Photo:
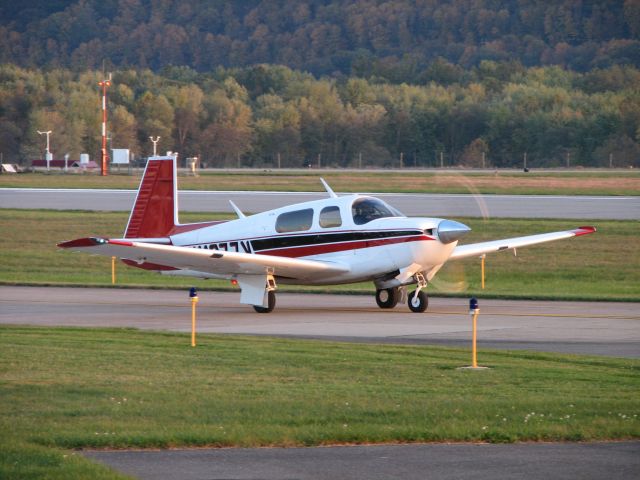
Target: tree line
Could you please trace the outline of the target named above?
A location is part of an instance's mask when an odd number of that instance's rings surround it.
[[[147,69],[121,69],[114,71],[108,94],[108,131],[111,148],[128,148],[140,158],[152,154],[151,136],[160,136],[159,152],[178,151],[181,158],[198,156],[204,165],[217,167],[244,166],[275,167],[329,166],[342,167],[425,167],[463,165],[475,167],[519,167],[526,152],[529,166],[564,166],[568,160],[572,166],[640,166],[640,70],[630,66],[617,66],[580,73],[553,66],[528,68],[517,62],[482,61],[477,67],[465,69],[439,58],[429,66],[431,80],[424,84],[393,83],[380,78],[345,77],[321,78],[283,66],[265,65],[229,69],[220,67],[206,74],[187,67],[167,67],[157,73]],[[44,139],[36,131],[52,130],[51,149],[57,159],[68,153],[73,160],[85,151],[97,160],[100,149],[101,91],[97,83],[104,78],[102,71],[89,70],[78,72],[67,69],[29,69],[10,64],[0,65],[0,150],[4,162],[25,163],[44,154]]]

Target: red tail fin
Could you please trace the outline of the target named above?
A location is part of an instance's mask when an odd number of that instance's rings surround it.
[[[157,238],[166,237],[178,222],[177,190],[176,175],[176,163],[173,157],[152,157],[148,161],[129,220],[125,233],[125,238]]]

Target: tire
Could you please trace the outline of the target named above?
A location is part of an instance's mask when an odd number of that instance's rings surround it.
[[[382,289],[376,290],[376,294],[375,296],[377,305],[381,308],[385,309],[389,309],[393,308],[397,305],[400,295],[398,288],[390,288],[388,289]]]
[[[267,307],[258,306],[254,305],[253,307],[256,312],[259,313],[269,313],[275,308],[276,302],[276,296],[274,291],[268,291],[267,294]]]
[[[427,294],[423,291],[418,292],[416,305],[413,304],[414,297],[416,297],[416,292],[414,291],[408,295],[408,305],[410,310],[415,313],[422,313],[427,309],[428,305],[428,298]]]

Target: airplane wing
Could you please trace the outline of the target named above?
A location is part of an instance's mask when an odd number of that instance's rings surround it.
[[[576,229],[572,230],[518,237],[508,239],[491,241],[457,246],[449,258],[456,259],[478,256],[489,253],[532,245],[578,236],[594,233],[597,228],[590,226],[583,226]]]
[[[269,273],[278,276],[296,279],[327,277],[350,271],[347,266],[338,263],[313,260],[307,260],[278,256],[202,249],[123,240],[117,240],[91,237],[74,240],[58,244],[59,247],[76,251],[116,257],[142,263],[154,264],[161,269],[186,269],[220,275],[262,275]]]

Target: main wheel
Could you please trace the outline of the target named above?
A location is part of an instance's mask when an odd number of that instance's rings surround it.
[[[413,312],[418,313],[422,313],[427,309],[428,305],[428,296],[423,290],[419,291],[417,297],[415,291],[411,292],[408,296],[408,303],[409,309]]]
[[[397,304],[400,296],[398,288],[391,288],[387,289],[380,289],[376,290],[376,297],[375,295],[377,305],[381,308],[386,309],[394,308]]]
[[[258,306],[254,305],[253,307],[256,312],[261,313],[267,313],[271,312],[274,308],[276,304],[276,296],[274,291],[268,291],[267,294],[267,305],[266,307]]]

